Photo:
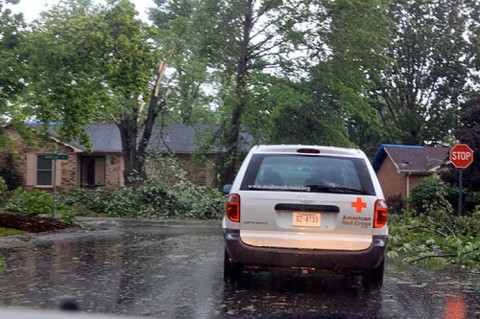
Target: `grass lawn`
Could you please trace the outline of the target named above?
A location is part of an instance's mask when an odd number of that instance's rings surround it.
[[[16,229],[0,227],[0,237],[4,236],[15,235],[24,233],[24,231],[21,231]]]

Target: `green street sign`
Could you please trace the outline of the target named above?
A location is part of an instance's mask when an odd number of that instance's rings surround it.
[[[67,160],[69,159],[68,155],[64,154],[48,154],[44,155],[44,158],[48,160]]]

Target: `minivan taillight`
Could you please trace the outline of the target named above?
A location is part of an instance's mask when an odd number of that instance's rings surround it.
[[[375,204],[374,226],[374,228],[379,228],[383,227],[387,224],[388,208],[386,203],[385,200],[377,200]]]
[[[240,222],[240,196],[237,194],[229,194],[226,205],[226,215],[229,220],[233,222]]]

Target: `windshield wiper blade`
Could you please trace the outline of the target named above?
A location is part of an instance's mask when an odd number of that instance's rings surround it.
[[[365,194],[364,190],[359,189],[342,187],[338,187],[323,185],[304,185],[312,190],[310,191],[321,191],[335,193],[346,193],[361,194]]]
[[[364,190],[352,188],[338,187],[333,187],[330,189],[335,190],[337,190],[341,192],[350,193],[361,194],[365,194]]]

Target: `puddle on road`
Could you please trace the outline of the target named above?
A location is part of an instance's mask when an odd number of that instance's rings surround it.
[[[206,251],[212,238],[217,246],[222,243],[217,230],[208,228],[197,229],[194,233],[186,227],[182,229],[162,228],[143,225],[138,227],[105,233],[85,234],[81,236],[62,234],[61,236],[47,235],[28,240],[20,246],[16,244],[11,247],[0,246],[0,254],[3,258],[3,265],[0,269],[0,306],[8,306],[57,309],[62,300],[73,299],[78,301],[83,311],[129,314],[133,311],[152,313],[158,308],[159,302],[157,296],[163,294],[159,291],[173,280],[172,273],[177,277],[185,274],[175,274],[175,269],[182,270],[182,264],[193,265],[213,252]],[[190,242],[190,251],[183,248]],[[202,247],[202,240],[207,241]],[[142,307],[146,304],[151,306]]]

